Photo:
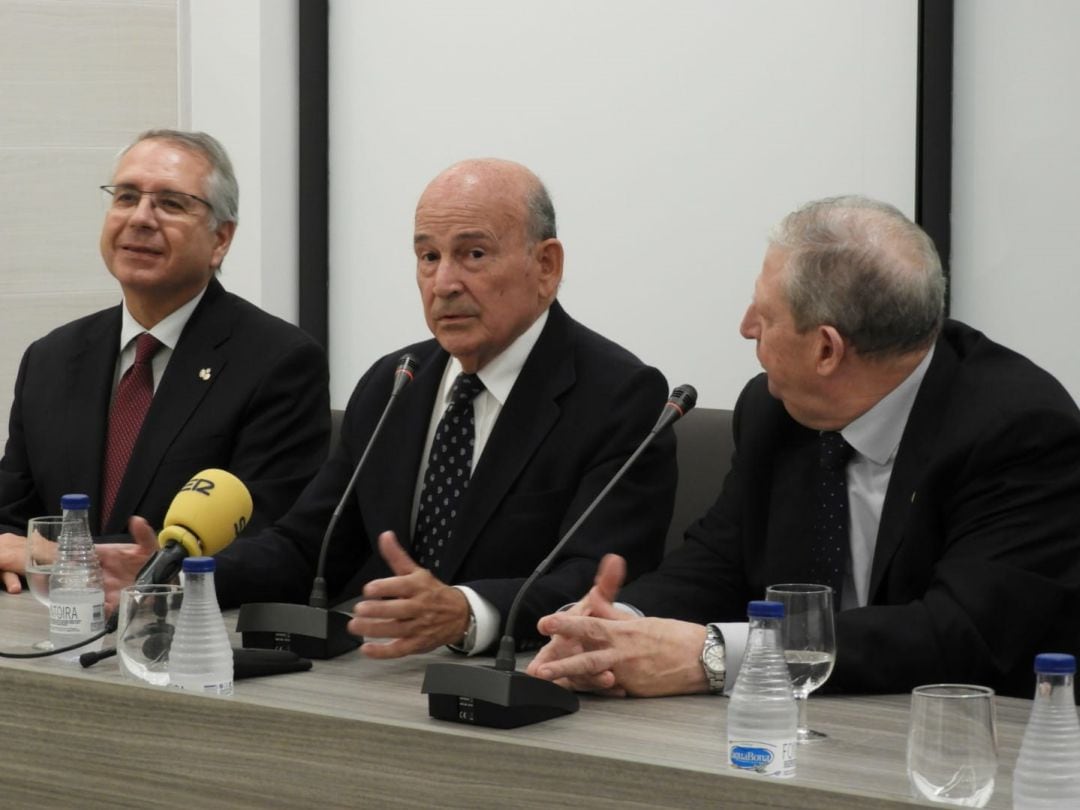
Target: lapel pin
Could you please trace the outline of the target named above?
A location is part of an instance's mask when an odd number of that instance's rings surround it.
[[[918,491],[913,491],[911,497],[911,502],[912,504],[915,502],[916,496],[916,492]]]
[[[198,373],[199,378],[204,381],[208,381],[211,377],[211,373],[212,373],[210,368],[202,368]]]

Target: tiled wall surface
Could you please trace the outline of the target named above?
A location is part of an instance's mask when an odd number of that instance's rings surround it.
[[[119,289],[102,264],[97,245],[105,206],[97,186],[107,182],[116,153],[144,128],[177,126],[177,0],[0,0],[0,347],[0,437],[6,440],[8,411],[19,361],[26,345],[62,322],[119,302]]]

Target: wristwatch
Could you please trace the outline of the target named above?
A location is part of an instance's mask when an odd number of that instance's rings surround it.
[[[723,694],[726,675],[725,642],[719,624],[711,623],[706,626],[706,636],[700,657],[700,661],[707,680],[710,693],[715,694]]]

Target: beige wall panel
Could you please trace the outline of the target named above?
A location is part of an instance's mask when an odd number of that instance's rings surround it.
[[[7,193],[0,195],[0,307],[5,314],[0,321],[0,441],[6,440],[8,408],[19,361],[28,343],[58,325],[119,301],[119,289],[103,267],[97,245],[104,209],[97,186],[108,181],[115,155],[136,133],[150,127],[176,127],[178,113],[177,0],[0,0],[0,185]]]
[[[108,181],[115,154],[113,149],[80,150],[66,149],[43,150],[0,150],[0,189],[19,189],[16,206],[0,198],[0,208],[7,209],[0,219],[0,243],[6,247],[0,254],[0,296],[15,295],[36,290],[79,292],[118,289],[101,260],[98,244],[105,208],[98,186]]]
[[[152,2],[92,2],[85,0],[0,0],[0,109],[0,147],[69,145],[110,146],[127,142],[134,133],[149,126],[175,125],[177,105],[176,0]]]

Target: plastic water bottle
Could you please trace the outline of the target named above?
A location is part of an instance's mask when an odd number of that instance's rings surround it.
[[[233,654],[223,617],[217,600],[214,582],[215,560],[211,557],[189,557],[183,561],[184,583],[184,595],[169,655],[169,685],[180,689],[218,695],[233,695]]]
[[[729,702],[727,718],[728,760],[732,767],[769,776],[788,778],[795,776],[796,761],[798,712],[780,638],[780,621],[785,613],[783,603],[768,601],[751,601],[748,608],[749,634],[743,661]]]
[[[68,494],[61,497],[61,506],[65,523],[57,543],[57,556],[49,578],[50,640],[56,648],[72,645],[101,632],[105,628],[103,575],[94,547],[88,521],[89,497],[84,494]],[[67,659],[76,659],[81,652],[93,649],[92,644],[63,655]]]
[[[1013,778],[1013,800],[1015,810],[1070,809],[1080,808],[1080,731],[1073,690],[1076,659],[1072,654],[1044,653],[1035,657],[1036,689],[1030,718],[1024,734]]]

